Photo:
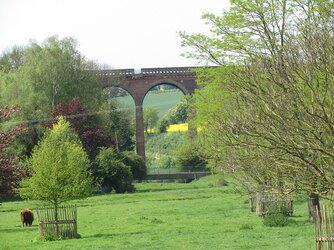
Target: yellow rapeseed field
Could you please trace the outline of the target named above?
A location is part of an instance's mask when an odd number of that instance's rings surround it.
[[[184,123],[180,124],[174,124],[170,125],[167,129],[167,132],[187,132],[188,130],[188,123]]]

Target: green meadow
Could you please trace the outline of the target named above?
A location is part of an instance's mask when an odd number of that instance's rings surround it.
[[[294,206],[294,214],[290,219],[290,223],[283,227],[268,227],[263,225],[263,219],[250,211],[247,197],[232,180],[228,179],[227,185],[222,185],[221,176],[210,176],[189,183],[169,182],[165,183],[153,182],[136,183],[136,192],[127,194],[112,194],[95,196],[82,200],[73,201],[72,204],[77,204],[78,214],[78,233],[82,236],[78,239],[55,241],[42,241],[38,239],[38,233],[37,220],[35,219],[32,227],[21,227],[20,216],[20,209],[25,207],[36,208],[38,201],[10,201],[0,204],[0,249],[142,249],[285,249],[315,249],[314,241],[313,224],[308,221],[307,204],[302,196],[296,199]]]
[[[169,109],[173,108],[181,99],[184,96],[182,92],[176,89],[172,89],[174,90],[158,91],[160,92],[152,91],[148,92],[146,96],[145,97],[143,105],[144,109],[147,108],[156,108],[159,112],[159,118],[161,118],[167,113]],[[133,102],[131,95],[127,95],[129,96],[119,97],[114,98],[125,107],[129,109],[134,111],[135,110],[134,101]]]

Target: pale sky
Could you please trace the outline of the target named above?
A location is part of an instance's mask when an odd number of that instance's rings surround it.
[[[179,45],[181,41],[177,34],[178,31],[186,31],[190,33],[206,33],[209,28],[200,17],[205,12],[219,14],[229,6],[229,0],[0,0],[0,52],[15,45],[27,45],[30,39],[34,39],[41,43],[46,38],[53,35],[57,35],[61,38],[70,36],[76,38],[79,44],[78,48],[87,58],[92,59],[102,64],[107,64],[114,68],[129,68],[164,67],[197,66],[195,61],[181,57],[180,54],[186,50]]]

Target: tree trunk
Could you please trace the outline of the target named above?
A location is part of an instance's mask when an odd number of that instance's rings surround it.
[[[58,237],[60,236],[59,228],[58,219],[58,204],[55,204],[54,207],[54,211],[55,227],[55,236]]]
[[[320,209],[319,195],[314,193],[310,193],[309,197],[309,201],[308,205],[309,209],[309,219],[310,221],[315,222],[317,214],[316,211]]]
[[[117,134],[116,129],[114,133],[115,135],[115,141],[117,153],[119,153],[120,152],[119,147],[118,137]]]

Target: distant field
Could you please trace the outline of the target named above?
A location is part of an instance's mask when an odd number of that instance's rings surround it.
[[[168,111],[170,109],[174,107],[181,99],[183,95],[184,94],[180,91],[176,90],[177,91],[168,91],[156,93],[152,91],[149,92],[146,96],[144,100],[144,109],[150,107],[158,109],[159,113],[159,118],[163,117]],[[124,97],[119,97],[115,98],[117,101],[121,103],[124,107],[128,107],[133,109],[134,111],[134,101],[133,101],[131,96],[128,96]]]
[[[137,192],[130,194],[114,194],[94,196],[84,200],[73,201],[78,205],[78,232],[82,238],[70,240],[47,242],[38,241],[38,233],[37,222],[34,221],[33,226],[22,228],[20,221],[20,209],[25,207],[36,208],[37,202],[31,201],[25,201],[3,202],[0,206],[0,249],[18,250],[61,249],[168,249],[222,249],[226,250],[245,249],[267,249],[284,250],[288,249],[301,250],[315,249],[314,232],[313,224],[308,221],[307,201],[295,201],[294,206],[294,215],[290,224],[284,227],[267,227],[263,225],[262,218],[257,216],[248,209],[247,197],[244,193],[236,192],[236,186],[232,180],[228,180],[228,186],[221,186],[221,176],[209,176],[188,184],[180,183],[136,183]]]
[[[188,130],[188,123],[183,123],[181,124],[173,124],[169,126],[168,125],[167,132],[187,132]]]

